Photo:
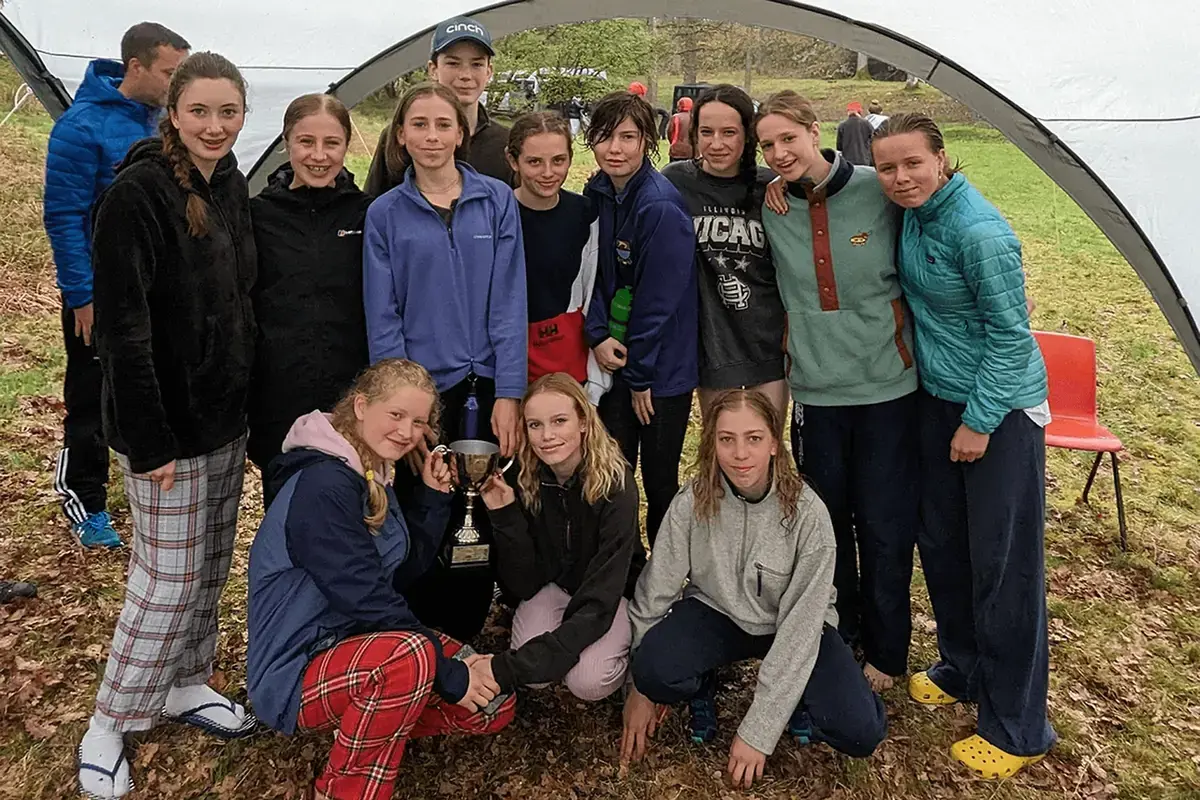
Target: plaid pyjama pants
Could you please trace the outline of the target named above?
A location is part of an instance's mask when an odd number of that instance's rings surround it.
[[[210,677],[217,644],[217,604],[228,575],[235,540],[238,506],[242,489],[246,440],[244,436],[204,456],[177,459],[174,486],[165,492],[145,474],[134,474],[126,457],[117,454],[133,521],[132,551],[124,605],[116,627],[103,680],[97,696],[95,718],[110,729],[123,732],[152,728],[172,687],[202,684]]]
[[[449,733],[488,734],[497,732],[512,721],[515,711],[515,694],[507,698],[490,716],[445,701],[433,691],[435,648],[425,635],[408,631],[374,633],[352,637],[319,654],[310,663],[303,678],[298,727],[310,730],[336,730],[326,769],[316,782],[316,789],[333,800],[391,800],[407,741],[411,738]],[[445,656],[452,656],[462,645],[439,633]]]

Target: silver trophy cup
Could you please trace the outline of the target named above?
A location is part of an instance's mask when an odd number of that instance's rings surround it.
[[[455,568],[487,565],[490,558],[490,543],[483,542],[474,520],[474,502],[481,488],[496,470],[500,459],[499,446],[486,441],[471,439],[453,441],[449,446],[440,445],[433,451],[443,454],[454,469],[453,482],[464,494],[466,503],[464,525],[452,535],[445,557],[448,567]],[[515,460],[510,458],[500,471],[505,472],[511,467]]]

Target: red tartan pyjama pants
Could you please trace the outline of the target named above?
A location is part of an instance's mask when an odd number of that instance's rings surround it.
[[[316,781],[316,790],[335,800],[391,800],[406,744],[410,738],[450,733],[492,734],[511,723],[515,712],[515,695],[509,697],[489,716],[446,701],[433,691],[436,650],[426,635],[407,631],[368,634],[349,638],[317,656],[308,666],[303,681],[298,726],[308,730],[335,730],[334,742],[323,774]],[[462,645],[439,633],[444,654],[451,657]]]

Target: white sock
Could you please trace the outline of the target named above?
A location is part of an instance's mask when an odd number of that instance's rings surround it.
[[[234,712],[227,710],[232,702],[206,684],[202,683],[194,685],[173,687],[169,692],[165,704],[167,714],[171,716],[179,716],[197,707],[210,703],[219,703],[222,707],[208,707],[201,712],[202,716],[225,728],[236,730],[244,724],[246,719],[246,711],[240,704],[232,703]]]
[[[121,758],[124,750],[123,732],[101,728],[93,717],[84,736],[79,750],[80,762],[92,765],[110,771],[120,760],[121,766],[112,778],[92,769],[79,769],[80,791],[97,798],[112,798],[123,797],[132,790],[132,785],[128,761]]]

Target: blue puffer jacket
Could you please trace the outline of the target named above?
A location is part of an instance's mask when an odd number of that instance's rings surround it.
[[[77,308],[92,303],[93,273],[90,252],[91,241],[90,216],[92,206],[102,191],[114,180],[115,169],[135,141],[154,135],[160,110],[125,97],[118,90],[124,71],[120,62],[98,58],[89,65],[72,105],[56,122],[49,137],[44,198],[44,226],[51,244],[57,272],[58,285],[70,307]]]
[[[920,207],[906,211],[900,245],[900,279],[915,321],[918,374],[923,388],[938,398],[967,405],[961,421],[977,433],[992,433],[1010,411],[1037,406],[1047,397],[1047,376],[1041,353],[1031,332],[1027,311],[1020,243],[1004,217],[959,173]]]

